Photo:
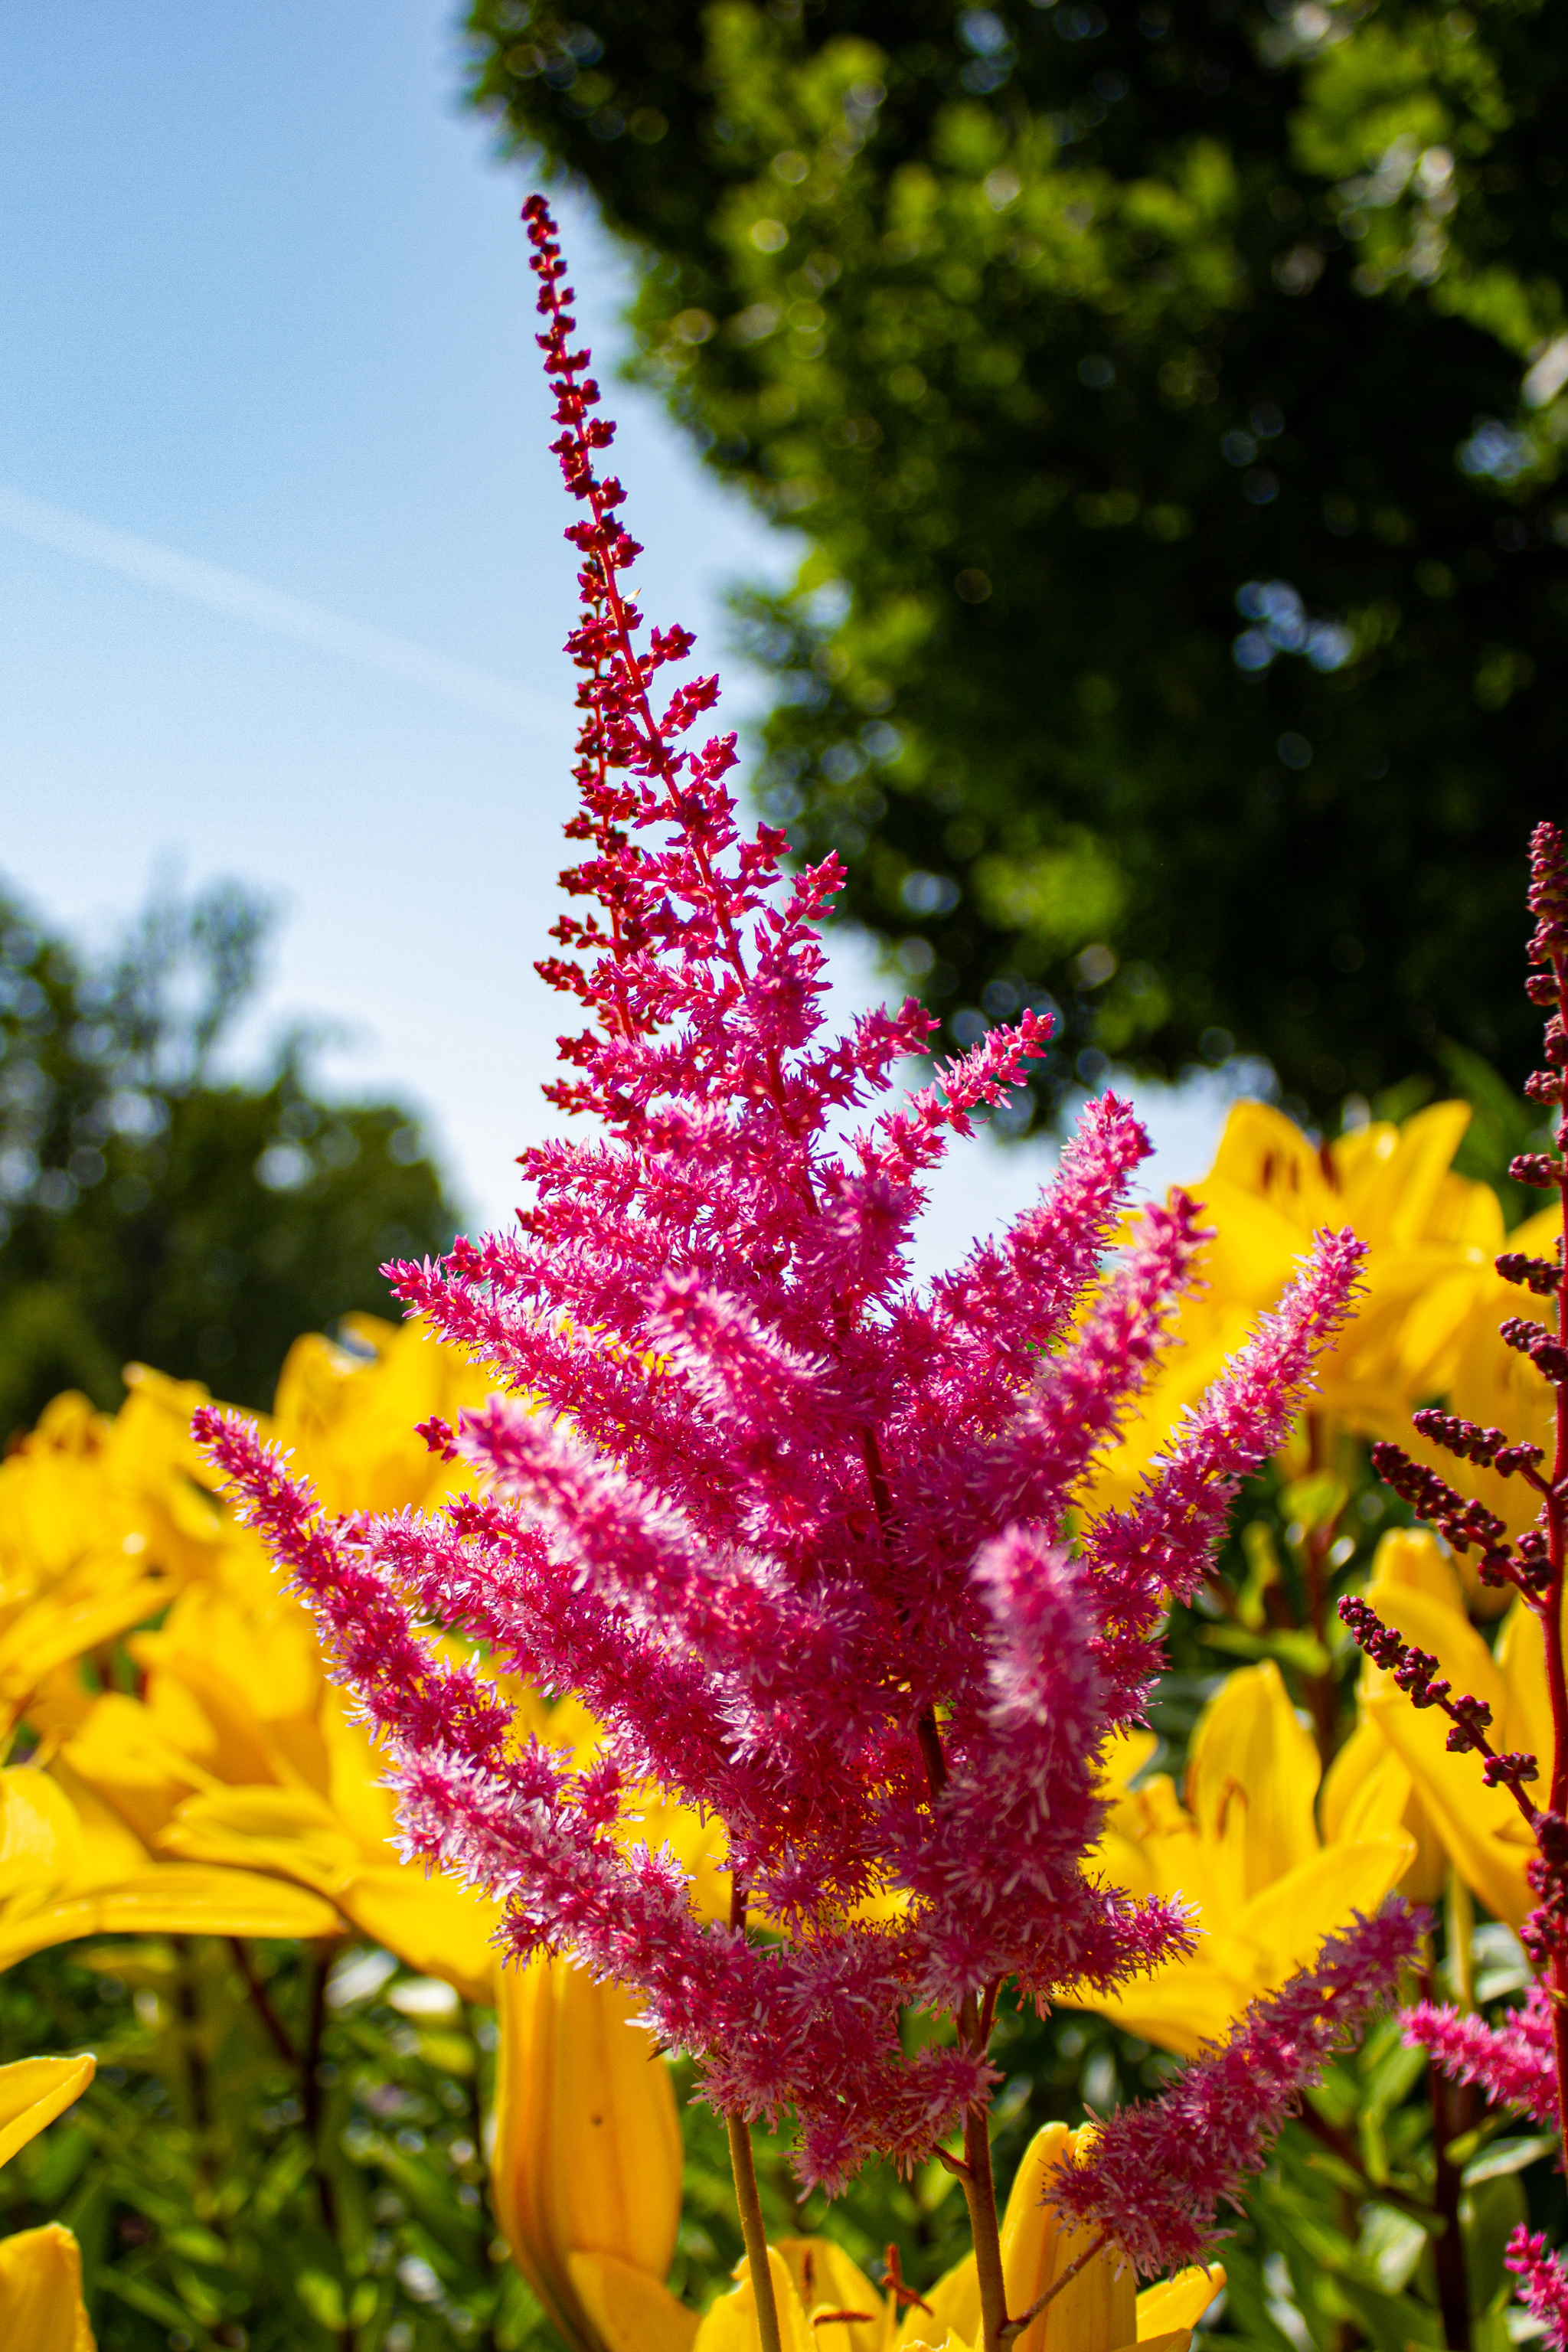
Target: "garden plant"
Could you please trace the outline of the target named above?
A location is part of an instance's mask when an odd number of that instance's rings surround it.
[[[529,1151],[519,1228],[392,1269],[411,1319],[297,1342],[266,1423],[142,1367],[113,1420],[68,1392],[0,1466],[0,2318],[24,2352],[71,2347],[565,2346],[576,2352],[1185,2352],[1199,2324],[1267,2348],[1568,2341],[1559,2052],[1568,1986],[1568,1709],[1561,1641],[1568,1449],[1563,1250],[1568,870],[1553,827],[1534,835],[1531,997],[1550,1017],[1531,1102],[1554,1123],[1510,1181],[1559,1197],[1510,1235],[1498,1192],[1453,1171],[1468,1114],[1447,1104],[1318,1144],[1273,1108],[1239,1105],[1208,1180],[1139,1207],[1131,1186],[1149,1144],[1128,1104],[1091,1096],[1039,1204],[931,1285],[910,1280],[904,1253],[942,1153],[1025,1083],[1049,1024],[1029,1010],[903,1090],[934,1024],[913,999],[827,1034],[820,925],[842,877],[837,858],[790,874],[776,828],[746,832],[729,789],[733,739],[689,740],[718,695],[680,628],[644,632],[604,421],[549,213],[526,206],[582,590],[577,864],[544,974],[583,1013],[553,1095],[585,1132]]]

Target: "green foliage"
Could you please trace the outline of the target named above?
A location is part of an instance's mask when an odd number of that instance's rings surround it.
[[[58,2218],[81,2240],[85,2294],[102,2352],[511,2352],[556,2343],[497,2239],[485,2181],[482,2116],[490,2094],[496,2028],[489,2011],[430,2011],[447,1989],[398,1972],[388,1956],[350,1950],[331,1964],[298,1946],[142,1938],[47,1951],[0,1976],[0,2059],[85,2046],[99,2055],[99,2074],[82,2100],[0,2172],[0,2226],[5,2232]]]
[[[189,905],[154,902],[109,961],[95,967],[0,899],[0,1436],[29,1423],[52,1394],[75,1386],[111,1409],[123,1394],[120,1367],[135,1359],[180,1376],[201,1376],[236,1402],[268,1404],[288,1345],[304,1329],[328,1328],[350,1309],[393,1311],[380,1263],[446,1245],[452,1218],[412,1117],[395,1104],[347,1107],[324,1103],[311,1086],[303,1038],[287,1042],[268,1076],[248,1087],[222,1077],[214,1056],[255,987],[266,916],[237,887],[222,885]]]
[[[1238,7],[1234,0],[958,9],[943,0],[584,1],[475,0],[473,90],[536,172],[570,168],[649,261],[636,314],[639,362],[722,472],[808,546],[795,591],[744,604],[745,640],[777,684],[762,774],[763,805],[804,853],[837,847],[849,864],[848,914],[876,929],[963,1044],[1026,999],[1067,1013],[1047,1092],[1119,1057],[1150,1072],[1259,1051],[1315,1109],[1441,1067],[1446,1041],[1522,1074],[1531,1024],[1518,990],[1517,905],[1528,825],[1550,803],[1558,752],[1544,683],[1563,663],[1568,514],[1556,487],[1564,196],[1552,126],[1568,61],[1561,18],[1536,5]]]

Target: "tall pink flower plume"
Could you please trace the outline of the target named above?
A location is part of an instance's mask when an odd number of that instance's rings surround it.
[[[1222,2233],[1215,2225],[1221,2202],[1236,2203],[1244,2180],[1260,2168],[1268,2146],[1307,2087],[1320,2081],[1334,2051],[1391,1997],[1401,1970],[1415,1955],[1424,1921],[1395,1903],[1327,1941],[1315,1967],[1297,1973],[1279,1992],[1254,2004],[1224,2044],[1189,2065],[1163,2097],[1120,2112],[1103,2126],[1085,2164],[1056,2180],[1050,2198],[1071,2220],[1101,2228],[1145,2275],[1200,2260]]]
[[[1547,2125],[1557,2122],[1557,2087],[1550,1995],[1542,1985],[1531,1984],[1523,2007],[1496,2027],[1452,2007],[1422,2002],[1402,2013],[1405,2042],[1426,2050],[1446,2074],[1458,2083],[1482,2084],[1493,2104],[1515,2108]]]
[[[1560,2257],[1549,2250],[1544,2233],[1531,2233],[1524,2223],[1518,2224],[1510,2238],[1505,2258],[1506,2268],[1521,2281],[1517,2293],[1535,2318],[1542,2322],[1554,2347],[1568,2346],[1568,2274]]]
[[[903,1093],[899,1068],[928,1049],[933,1022],[913,1000],[827,1034],[820,921],[839,883],[836,861],[788,877],[781,833],[742,830],[728,784],[733,739],[692,734],[718,694],[713,679],[669,680],[692,650],[684,630],[646,632],[630,595],[621,486],[595,471],[613,437],[574,331],[550,216],[527,207],[584,603],[568,646],[579,676],[578,846],[545,975],[574,1008],[553,1099],[586,1128],[523,1154],[526,1203],[515,1228],[391,1270],[404,1298],[448,1339],[499,1368],[498,1391],[456,1432],[427,1423],[427,1441],[480,1471],[482,1488],[433,1513],[331,1519],[242,1422],[205,1413],[199,1431],[320,1622],[325,1645],[388,1748],[407,1850],[503,1897],[510,1949],[552,1946],[636,1987],[659,2035],[701,2057],[708,2096],[727,2112],[794,2114],[805,2177],[836,2186],[875,2151],[911,2164],[988,2096],[989,2067],[973,2037],[905,2059],[899,2020],[909,2005],[974,2006],[1008,1979],[1042,2000],[1068,1980],[1121,1981],[1184,1944],[1182,1912],[1106,1890],[1088,1864],[1102,1827],[1095,1761],[1109,1730],[1139,1712],[1156,1671],[1163,1597],[1202,1575],[1237,1483],[1275,1447],[1352,1286],[1359,1245],[1322,1235],[1301,1277],[1183,1432],[1131,1512],[1079,1530],[1094,1465],[1156,1363],[1200,1239],[1191,1202],[1151,1207],[1113,1251],[1148,1139],[1126,1103],[1091,1101],[1037,1205],[926,1289],[906,1268],[926,1182],[951,1140],[1024,1082],[1050,1030],[1030,1011]],[[675,1861],[625,1834],[649,1783],[722,1824],[740,1927],[702,1922]],[[583,1696],[604,1729],[591,1765],[517,1738],[492,1674]],[[463,1668],[428,1639],[433,1623],[478,1645]],[[784,1932],[751,1942],[750,1916]]]

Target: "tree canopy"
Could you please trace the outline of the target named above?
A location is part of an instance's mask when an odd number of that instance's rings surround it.
[[[413,1115],[395,1103],[347,1106],[327,1102],[311,1081],[308,1038],[286,1039],[270,1067],[252,1085],[224,1076],[215,1058],[257,985],[267,911],[237,885],[219,885],[194,900],[155,899],[110,955],[94,961],[47,930],[13,899],[0,898],[0,1436],[27,1424],[58,1390],[77,1387],[108,1409],[122,1396],[121,1367],[132,1359],[207,1381],[233,1402],[268,1406],[286,1349],[302,1329],[328,1328],[350,1309],[395,1311],[379,1265],[447,1245],[453,1220]]]
[[[1559,139],[1568,33],[1540,0],[1479,0],[1469,9],[1406,0],[1156,0],[961,8],[942,0],[586,0],[581,18],[545,0],[476,0],[473,91],[535,171],[570,170],[648,261],[636,313],[638,361],[721,471],[808,544],[793,592],[745,600],[746,641],[777,680],[760,775],[763,803],[807,855],[837,846],[849,867],[846,911],[879,933],[963,1044],[1027,1000],[1067,1013],[1046,1093],[1120,1058],[1152,1072],[1260,1052],[1303,1108],[1331,1117],[1348,1092],[1420,1094],[1466,1049],[1520,1076],[1531,1053],[1516,917],[1530,822],[1559,803],[1563,735],[1550,690],[1568,622],[1568,508],[1557,483],[1568,367],[1563,293],[1568,199]]]

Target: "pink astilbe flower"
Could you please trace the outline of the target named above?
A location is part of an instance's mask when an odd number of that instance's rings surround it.
[[[1481,2084],[1493,2105],[1519,2109],[1544,2125],[1557,2121],[1557,2081],[1551,1998],[1543,1985],[1531,1983],[1523,2006],[1497,2026],[1449,2006],[1424,2001],[1401,2013],[1406,2043],[1426,2049],[1446,2074],[1459,2084]]]
[[[946,1144],[1025,1081],[1050,1031],[1032,1011],[900,1095],[898,1066],[927,1049],[934,1023],[913,1000],[826,1036],[819,922],[839,883],[836,860],[786,877],[779,832],[742,833],[727,784],[733,739],[688,740],[718,692],[711,678],[655,690],[692,646],[683,630],[640,634],[619,485],[594,470],[612,437],[574,332],[549,215],[528,205],[565,480],[577,501],[584,618],[568,643],[580,677],[579,863],[544,976],[582,1011],[552,1099],[594,1127],[522,1155],[529,1201],[514,1230],[393,1271],[403,1297],[448,1339],[500,1369],[500,1390],[455,1432],[429,1423],[426,1441],[481,1471],[484,1487],[430,1514],[331,1520],[244,1423],[208,1412],[197,1426],[320,1623],[325,1646],[387,1746],[407,1850],[502,1896],[509,1950],[560,1949],[636,1987],[660,2038],[700,2056],[708,2096],[728,2114],[794,2113],[804,2177],[835,2187],[876,2151],[912,2164],[990,2095],[984,2034],[1004,1981],[1042,2000],[1066,1982],[1118,1983],[1186,1946],[1184,1915],[1104,1886],[1087,1864],[1103,1826],[1097,1764],[1107,1735],[1144,1706],[1165,1596],[1203,1575],[1237,1482],[1276,1446],[1351,1296],[1360,1249],[1350,1235],[1323,1235],[1294,1287],[1188,1423],[1130,1511],[1083,1526],[1094,1466],[1157,1360],[1200,1239],[1190,1201],[1148,1209],[1109,1260],[1148,1140],[1125,1103],[1090,1102],[1040,1203],[927,1290],[908,1276],[909,1237]],[[723,1823],[734,1918],[701,1921],[674,1860],[626,1836],[648,1785]],[[454,1666],[428,1638],[432,1623],[479,1643],[490,1672],[581,1695],[604,1729],[591,1765],[520,1738],[487,1668]],[[959,2013],[957,2044],[904,2057],[899,2015],[915,2002]]]
[[[1394,1902],[1327,1941],[1315,1966],[1299,1972],[1277,1993],[1253,2004],[1225,2042],[1192,2063],[1161,2098],[1121,2111],[1102,2128],[1083,2165],[1057,2179],[1050,2198],[1073,2221],[1096,2225],[1146,2274],[1200,2260],[1222,2234],[1216,2225],[1221,2203],[1237,2204],[1243,2182],[1261,2166],[1268,2145],[1299,2104],[1301,2091],[1321,2080],[1331,2055],[1391,1996],[1400,1971],[1415,1955],[1424,1921]]]
[[[1559,2348],[1568,2344],[1568,2274],[1560,2257],[1549,2250],[1544,2233],[1531,2233],[1525,2223],[1518,2224],[1510,2239],[1504,2265],[1521,2280],[1518,2294],[1534,2317],[1545,2325],[1551,2342]]]

